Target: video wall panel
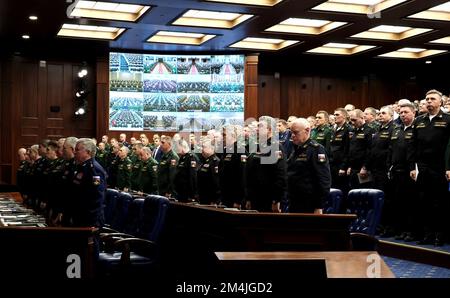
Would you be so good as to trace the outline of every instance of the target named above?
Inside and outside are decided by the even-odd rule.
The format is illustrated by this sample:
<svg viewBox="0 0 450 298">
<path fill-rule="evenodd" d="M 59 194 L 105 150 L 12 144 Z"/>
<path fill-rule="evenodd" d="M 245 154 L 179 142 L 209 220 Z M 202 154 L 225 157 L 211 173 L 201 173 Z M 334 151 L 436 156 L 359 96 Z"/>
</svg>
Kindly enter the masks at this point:
<svg viewBox="0 0 450 298">
<path fill-rule="evenodd" d="M 214 56 L 196 55 L 186 56 L 135 54 L 111 52 L 110 57 L 110 87 L 109 130 L 187 131 L 207 130 L 221 125 L 232 124 L 243 124 L 244 120 L 244 55 L 220 55 Z"/>
</svg>

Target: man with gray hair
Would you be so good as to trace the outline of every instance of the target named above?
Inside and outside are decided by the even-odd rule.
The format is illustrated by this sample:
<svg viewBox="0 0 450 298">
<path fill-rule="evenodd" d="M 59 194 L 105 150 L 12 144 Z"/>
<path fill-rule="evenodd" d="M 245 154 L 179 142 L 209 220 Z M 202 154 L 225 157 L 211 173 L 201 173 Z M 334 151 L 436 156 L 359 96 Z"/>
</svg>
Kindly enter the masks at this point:
<svg viewBox="0 0 450 298">
<path fill-rule="evenodd" d="M 294 144 L 294 150 L 288 159 L 287 164 L 288 190 L 289 208 L 289 212 L 301 212 L 322 214 L 322 203 L 329 193 L 331 185 L 331 176 L 328 159 L 325 148 L 317 142 L 310 138 L 311 130 L 310 124 L 305 118 L 297 118 L 291 126 L 292 140 Z"/>
<path fill-rule="evenodd" d="M 106 186 L 106 173 L 99 163 L 94 158 L 96 151 L 96 146 L 92 139 L 86 138 L 82 138 L 77 141 L 75 149 L 75 159 L 77 164 L 72 181 L 72 185 L 68 207 L 70 211 L 69 213 L 71 217 L 67 222 L 72 226 L 79 227 L 88 227 L 92 226 L 101 227 L 104 221 L 103 209 Z"/>
</svg>

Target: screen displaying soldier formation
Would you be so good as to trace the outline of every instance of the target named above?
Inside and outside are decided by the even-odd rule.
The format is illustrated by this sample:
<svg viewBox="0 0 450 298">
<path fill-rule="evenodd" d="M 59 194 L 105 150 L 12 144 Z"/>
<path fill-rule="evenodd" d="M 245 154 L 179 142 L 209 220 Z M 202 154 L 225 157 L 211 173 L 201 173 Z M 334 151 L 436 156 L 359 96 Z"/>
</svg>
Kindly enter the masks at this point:
<svg viewBox="0 0 450 298">
<path fill-rule="evenodd" d="M 242 124 L 244 120 L 244 55 L 197 56 L 153 55 L 121 53 L 111 52 L 110 57 L 110 85 L 109 130 L 184 131 L 205 131 L 228 124 Z"/>
</svg>

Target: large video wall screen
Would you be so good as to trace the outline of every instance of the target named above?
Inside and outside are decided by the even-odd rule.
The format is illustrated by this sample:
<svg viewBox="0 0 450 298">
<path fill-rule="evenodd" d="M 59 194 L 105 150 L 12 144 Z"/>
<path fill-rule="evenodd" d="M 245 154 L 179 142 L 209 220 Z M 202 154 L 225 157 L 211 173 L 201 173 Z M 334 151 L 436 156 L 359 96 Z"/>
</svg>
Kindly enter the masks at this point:
<svg viewBox="0 0 450 298">
<path fill-rule="evenodd" d="M 157 55 L 121 53 L 111 52 L 110 57 L 110 83 L 109 130 L 188 131 L 201 131 L 229 124 L 244 124 L 244 55 L 201 56 Z"/>
</svg>

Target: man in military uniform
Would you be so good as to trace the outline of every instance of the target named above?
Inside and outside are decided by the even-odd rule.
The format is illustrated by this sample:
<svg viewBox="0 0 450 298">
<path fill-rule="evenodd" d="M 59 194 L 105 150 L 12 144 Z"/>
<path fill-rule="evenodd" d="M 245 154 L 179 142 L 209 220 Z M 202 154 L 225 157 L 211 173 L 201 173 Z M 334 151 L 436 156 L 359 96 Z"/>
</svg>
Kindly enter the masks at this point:
<svg viewBox="0 0 450 298">
<path fill-rule="evenodd" d="M 225 139 L 224 153 L 219 166 L 219 171 L 222 199 L 222 203 L 228 207 L 241 208 L 245 197 L 245 192 L 244 188 L 245 184 L 245 169 L 247 158 L 247 154 L 245 151 L 245 143 L 238 144 L 236 127 L 227 127 Z"/>
<path fill-rule="evenodd" d="M 16 173 L 17 185 L 24 199 L 27 199 L 23 196 L 26 196 L 26 173 L 30 164 L 29 158 L 27 154 L 27 150 L 24 148 L 19 148 L 18 151 L 19 163 L 20 161 L 19 166 Z"/>
<path fill-rule="evenodd" d="M 416 180 L 422 213 L 420 219 L 424 221 L 419 225 L 425 228 L 424 238 L 419 242 L 423 244 L 432 243 L 438 246 L 443 244 L 443 236 L 444 228 L 449 226 L 446 213 L 448 209 L 448 181 L 450 181 L 450 166 L 446 157 L 446 150 L 449 144 L 450 130 L 450 115 L 442 112 L 440 108 L 442 104 L 442 93 L 436 90 L 429 90 L 426 95 L 427 108 L 428 112 L 416 118 L 413 124 L 413 138 L 408 157 L 410 164 L 410 175 L 412 179 Z"/>
<path fill-rule="evenodd" d="M 140 169 L 142 165 L 141 160 L 141 152 L 144 147 L 140 141 L 136 141 L 133 146 L 132 148 L 132 152 L 129 156 L 130 161 L 131 159 L 132 168 L 130 180 L 131 190 L 138 190 L 139 186 L 138 182 L 138 178 L 140 173 Z"/>
<path fill-rule="evenodd" d="M 375 108 L 371 107 L 367 107 L 364 111 L 364 117 L 365 123 L 367 123 L 370 128 L 374 131 L 378 131 L 381 126 L 380 122 L 378 121 L 377 120 L 377 111 Z"/>
<path fill-rule="evenodd" d="M 415 217 L 417 206 L 416 184 L 409 176 L 409 164 L 407 158 L 407 149 L 411 144 L 413 132 L 412 124 L 415 116 L 415 108 L 413 104 L 408 104 L 400 105 L 400 117 L 402 124 L 394 128 L 391 136 L 388 159 L 389 177 L 391 181 L 392 189 L 393 206 L 392 214 L 395 215 L 394 228 L 397 233 L 396 240 L 404 240 L 408 242 L 415 240 L 417 227 L 414 226 Z"/>
<path fill-rule="evenodd" d="M 349 188 L 349 184 L 348 177 L 346 173 L 348 166 L 348 160 L 347 162 L 349 148 L 350 134 L 351 129 L 347 121 L 348 116 L 347 111 L 343 108 L 337 108 L 334 112 L 336 128 L 333 133 L 332 138 L 330 142 L 330 146 L 331 154 L 329 157 L 330 161 L 330 168 L 332 179 L 332 187 L 342 190 L 344 194 L 348 193 Z"/>
<path fill-rule="evenodd" d="M 286 159 L 276 138 L 272 139 L 275 127 L 275 123 L 273 118 L 268 116 L 261 116 L 257 125 L 258 129 L 259 142 L 256 152 L 250 151 L 247 159 L 246 176 L 246 208 L 267 212 L 281 212 L 280 203 L 285 196 L 286 188 Z"/>
<path fill-rule="evenodd" d="M 158 194 L 157 181 L 157 170 L 158 164 L 156 160 L 154 160 L 151 156 L 152 153 L 149 147 L 143 147 L 140 152 L 141 158 L 139 170 L 139 174 L 137 178 L 137 189 L 135 190 L 148 194 Z"/>
<path fill-rule="evenodd" d="M 289 207 L 289 212 L 301 212 L 321 214 L 323 201 L 325 200 L 329 193 L 331 185 L 331 177 L 328 158 L 324 147 L 310 138 L 310 134 L 311 130 L 309 122 L 303 118 L 299 118 L 293 122 L 291 129 L 292 133 L 292 139 L 295 146 L 294 151 L 288 159 L 287 164 L 288 189 Z"/>
<path fill-rule="evenodd" d="M 177 163 L 179 159 L 178 155 L 172 150 L 172 138 L 168 136 L 162 136 L 160 143 L 160 149 L 162 150 L 163 154 L 160 161 L 158 165 L 158 180 L 157 178 L 159 194 L 167 197 L 171 197 L 175 193 L 174 180 L 176 172 Z"/>
<path fill-rule="evenodd" d="M 131 161 L 128 157 L 129 150 L 127 146 L 122 146 L 119 151 L 118 155 L 119 159 L 117 167 L 117 185 L 116 185 L 118 189 L 128 191 L 128 189 L 130 189 L 131 184 L 131 180 L 132 165 Z"/>
<path fill-rule="evenodd" d="M 318 111 L 316 115 L 316 126 L 311 133 L 311 139 L 322 145 L 325 149 L 328 156 L 330 155 L 331 150 L 330 145 L 332 134 L 332 130 L 329 124 L 329 116 L 327 112 L 325 111 Z"/>
<path fill-rule="evenodd" d="M 106 187 L 106 174 L 103 168 L 95 161 L 94 157 L 96 153 L 96 147 L 93 141 L 87 138 L 78 139 L 75 149 L 75 157 L 77 165 L 72 182 L 70 205 L 69 204 L 71 218 L 70 222 L 71 226 L 80 227 L 88 227 L 92 226 L 101 227 L 104 221 L 103 207 Z"/>
<path fill-rule="evenodd" d="M 277 121 L 277 128 L 279 135 L 279 140 L 280 144 L 283 148 L 284 153 L 288 156 L 290 152 L 291 142 L 291 133 L 290 129 L 288 129 L 286 120 L 280 119 L 278 120 Z"/>
<path fill-rule="evenodd" d="M 365 181 L 368 177 L 368 172 L 365 166 L 365 164 L 369 156 L 372 138 L 374 132 L 365 121 L 363 111 L 356 109 L 349 113 L 351 121 L 355 129 L 350 134 L 350 139 L 348 159 L 348 165 L 347 174 L 350 178 L 350 182 L 351 188 L 363 188 L 370 187 L 371 183 Z"/>
<path fill-rule="evenodd" d="M 176 197 L 178 200 L 184 202 L 195 201 L 197 197 L 197 169 L 200 165 L 198 157 L 194 154 L 190 152 L 190 147 L 188 143 L 184 140 L 180 140 L 177 146 L 177 153 L 179 157 L 175 175 L 174 182 Z"/>
<path fill-rule="evenodd" d="M 197 176 L 198 182 L 198 190 L 199 200 L 201 204 L 218 204 L 221 202 L 221 198 L 219 178 L 219 166 L 220 160 L 214 151 L 216 147 L 213 142 L 208 136 L 202 141 L 202 152 L 201 165 L 198 170 Z"/>
<path fill-rule="evenodd" d="M 109 152 L 107 151 L 105 147 L 105 143 L 101 142 L 98 145 L 98 149 L 95 157 L 98 163 L 106 170 L 107 168 L 107 164 L 108 156 Z"/>
</svg>

